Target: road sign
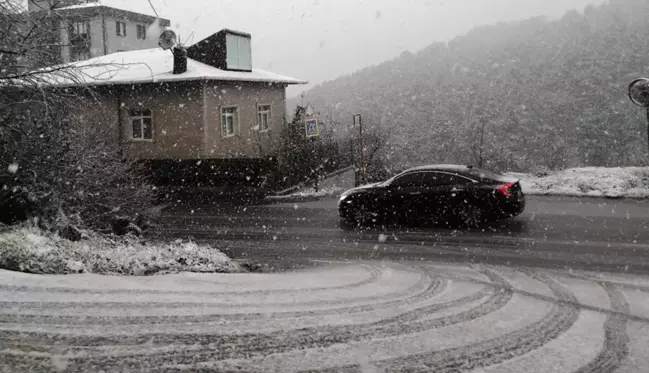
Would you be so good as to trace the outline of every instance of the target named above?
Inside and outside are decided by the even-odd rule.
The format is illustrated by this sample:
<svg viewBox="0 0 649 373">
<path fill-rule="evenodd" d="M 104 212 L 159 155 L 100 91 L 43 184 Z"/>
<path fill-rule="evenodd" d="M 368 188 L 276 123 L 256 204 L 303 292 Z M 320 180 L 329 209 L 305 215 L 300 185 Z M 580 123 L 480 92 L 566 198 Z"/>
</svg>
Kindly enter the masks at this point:
<svg viewBox="0 0 649 373">
<path fill-rule="evenodd" d="M 353 123 L 354 127 L 357 127 L 361 126 L 362 122 L 361 115 L 359 114 L 357 114 L 353 116 Z"/>
<path fill-rule="evenodd" d="M 629 86 L 628 89 L 629 99 L 636 105 L 642 107 L 646 109 L 647 121 L 647 145 L 649 148 L 649 79 L 643 78 L 634 80 Z"/>
<path fill-rule="evenodd" d="M 307 116 L 305 120 L 305 124 L 306 136 L 309 138 L 315 137 L 319 137 L 320 135 L 319 128 L 319 124 L 316 116 L 314 115 L 312 116 Z"/>
<path fill-rule="evenodd" d="M 628 91 L 630 100 L 636 105 L 641 107 L 648 108 L 649 106 L 649 79 L 642 78 L 633 81 L 629 86 Z"/>
</svg>

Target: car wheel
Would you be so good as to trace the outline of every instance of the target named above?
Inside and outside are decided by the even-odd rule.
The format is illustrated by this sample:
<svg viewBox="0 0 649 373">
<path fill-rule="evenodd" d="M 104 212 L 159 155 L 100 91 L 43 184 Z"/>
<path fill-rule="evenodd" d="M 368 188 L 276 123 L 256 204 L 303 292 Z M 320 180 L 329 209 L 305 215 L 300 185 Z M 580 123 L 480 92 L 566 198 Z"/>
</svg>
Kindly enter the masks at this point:
<svg viewBox="0 0 649 373">
<path fill-rule="evenodd" d="M 469 228 L 475 228 L 480 226 L 484 222 L 485 218 L 484 211 L 480 208 L 471 204 L 465 203 L 464 207 L 461 210 L 458 217 L 461 224 Z"/>
<path fill-rule="evenodd" d="M 378 214 L 370 209 L 363 205 L 359 205 L 352 210 L 347 220 L 351 223 L 358 225 L 365 225 L 377 222 L 378 218 Z"/>
</svg>

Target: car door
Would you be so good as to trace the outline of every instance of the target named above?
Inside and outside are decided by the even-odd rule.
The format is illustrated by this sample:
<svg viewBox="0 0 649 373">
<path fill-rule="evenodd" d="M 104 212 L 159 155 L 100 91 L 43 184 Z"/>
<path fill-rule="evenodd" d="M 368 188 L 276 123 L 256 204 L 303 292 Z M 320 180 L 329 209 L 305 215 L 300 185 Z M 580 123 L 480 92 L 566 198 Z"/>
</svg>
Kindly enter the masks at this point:
<svg viewBox="0 0 649 373">
<path fill-rule="evenodd" d="M 388 194 L 386 197 L 386 212 L 388 216 L 402 220 L 411 220 L 416 218 L 419 213 L 417 205 L 420 201 L 422 194 L 422 182 L 424 174 L 420 172 L 411 172 L 399 176 L 389 184 Z"/>
<path fill-rule="evenodd" d="M 456 214 L 472 198 L 469 198 L 474 188 L 475 181 L 460 175 L 444 172 L 436 172 L 434 181 L 435 185 L 433 196 L 430 198 L 434 201 L 437 216 L 446 216 Z"/>
<path fill-rule="evenodd" d="M 442 212 L 443 203 L 441 194 L 444 192 L 443 187 L 445 182 L 443 179 L 444 174 L 434 171 L 429 171 L 424 174 L 422 181 L 423 186 L 422 190 L 422 194 L 419 199 L 420 203 L 419 206 L 420 214 L 431 218 L 439 216 Z"/>
</svg>

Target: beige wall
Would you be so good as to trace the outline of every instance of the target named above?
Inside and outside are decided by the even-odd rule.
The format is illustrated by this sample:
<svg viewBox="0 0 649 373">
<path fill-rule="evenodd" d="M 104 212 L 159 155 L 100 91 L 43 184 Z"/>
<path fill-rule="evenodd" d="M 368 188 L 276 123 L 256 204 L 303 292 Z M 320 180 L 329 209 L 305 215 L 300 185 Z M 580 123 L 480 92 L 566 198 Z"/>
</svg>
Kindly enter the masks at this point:
<svg viewBox="0 0 649 373">
<path fill-rule="evenodd" d="M 205 91 L 205 140 L 203 156 L 207 158 L 248 158 L 266 155 L 273 150 L 283 127 L 285 111 L 285 85 L 270 85 L 263 83 L 208 82 L 204 87 Z M 222 135 L 221 108 L 235 105 L 238 109 L 239 124 L 234 137 L 224 138 Z M 257 105 L 271 105 L 271 118 L 269 131 L 263 133 L 253 128 L 257 126 Z"/>
<path fill-rule="evenodd" d="M 158 39 L 160 35 L 165 28 L 160 26 L 157 21 L 152 24 L 146 24 L 147 28 L 146 40 L 137 39 L 137 25 L 145 23 L 136 22 L 126 19 L 121 19 L 105 16 L 106 32 L 106 40 L 107 54 L 123 51 L 149 49 L 158 47 Z M 127 32 L 125 37 L 116 35 L 116 22 L 119 21 L 126 23 Z"/>
<path fill-rule="evenodd" d="M 67 22 L 61 21 L 59 25 L 60 29 L 60 35 L 62 48 L 61 49 L 61 61 L 65 63 L 70 62 L 70 54 L 69 41 L 70 43 L 69 36 L 69 32 L 67 26 Z"/>
<path fill-rule="evenodd" d="M 103 26 L 101 17 L 91 19 L 89 22 L 90 24 L 91 44 L 90 47 L 90 54 L 91 58 L 100 56 L 104 55 L 103 36 Z"/>
<path fill-rule="evenodd" d="M 201 83 L 187 83 L 166 88 L 154 87 L 153 85 L 141 86 L 137 89 L 123 94 L 121 99 L 122 139 L 127 156 L 131 158 L 148 159 L 199 159 L 203 148 L 203 110 L 202 87 Z M 132 140 L 132 124 L 130 118 L 130 110 L 135 108 L 144 108 L 152 110 L 153 116 L 153 141 Z"/>
<path fill-rule="evenodd" d="M 147 25 L 147 31 L 146 40 L 137 39 L 137 25 L 146 23 L 127 20 L 119 18 L 119 20 L 126 23 L 127 31 L 126 36 L 118 36 L 116 33 L 116 23 L 118 19 L 110 16 L 98 16 L 88 20 L 90 28 L 91 39 L 90 54 L 90 58 L 123 51 L 137 50 L 157 48 L 159 35 L 166 29 L 157 22 Z M 71 61 L 70 48 L 66 46 L 69 42 L 68 30 L 64 22 L 61 22 L 61 41 L 64 46 L 62 49 L 62 60 L 67 63 Z"/>
<path fill-rule="evenodd" d="M 104 113 L 98 114 L 96 108 L 81 106 L 75 115 L 80 116 L 97 126 L 114 128 L 115 140 L 122 143 L 127 157 L 138 159 L 210 159 L 233 158 L 256 158 L 266 155 L 275 150 L 275 146 L 283 127 L 285 111 L 285 87 L 281 85 L 203 82 L 187 82 L 170 85 L 156 85 L 120 86 L 117 90 L 105 91 L 101 94 L 102 105 L 106 108 Z M 153 116 L 153 140 L 132 139 L 131 109 L 151 109 Z M 222 138 L 221 131 L 221 107 L 236 106 L 239 111 L 239 124 L 234 137 Z M 271 117 L 268 131 L 261 133 L 254 128 L 257 124 L 257 105 L 271 105 Z"/>
</svg>

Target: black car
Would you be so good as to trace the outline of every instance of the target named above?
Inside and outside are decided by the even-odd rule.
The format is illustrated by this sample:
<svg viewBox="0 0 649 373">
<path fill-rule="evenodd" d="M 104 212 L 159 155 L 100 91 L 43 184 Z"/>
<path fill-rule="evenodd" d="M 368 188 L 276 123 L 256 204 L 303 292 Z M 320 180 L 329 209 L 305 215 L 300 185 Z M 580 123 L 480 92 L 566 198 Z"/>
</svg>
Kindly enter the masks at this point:
<svg viewBox="0 0 649 373">
<path fill-rule="evenodd" d="M 525 199 L 519 180 L 468 166 L 448 165 L 431 165 L 407 170 L 384 182 L 372 184 L 348 190 L 341 195 L 338 206 L 340 216 L 349 223 L 355 224 L 393 222 L 411 223 L 418 222 L 456 223 L 475 226 L 484 221 L 514 217 L 522 213 L 525 206 Z"/>
</svg>

